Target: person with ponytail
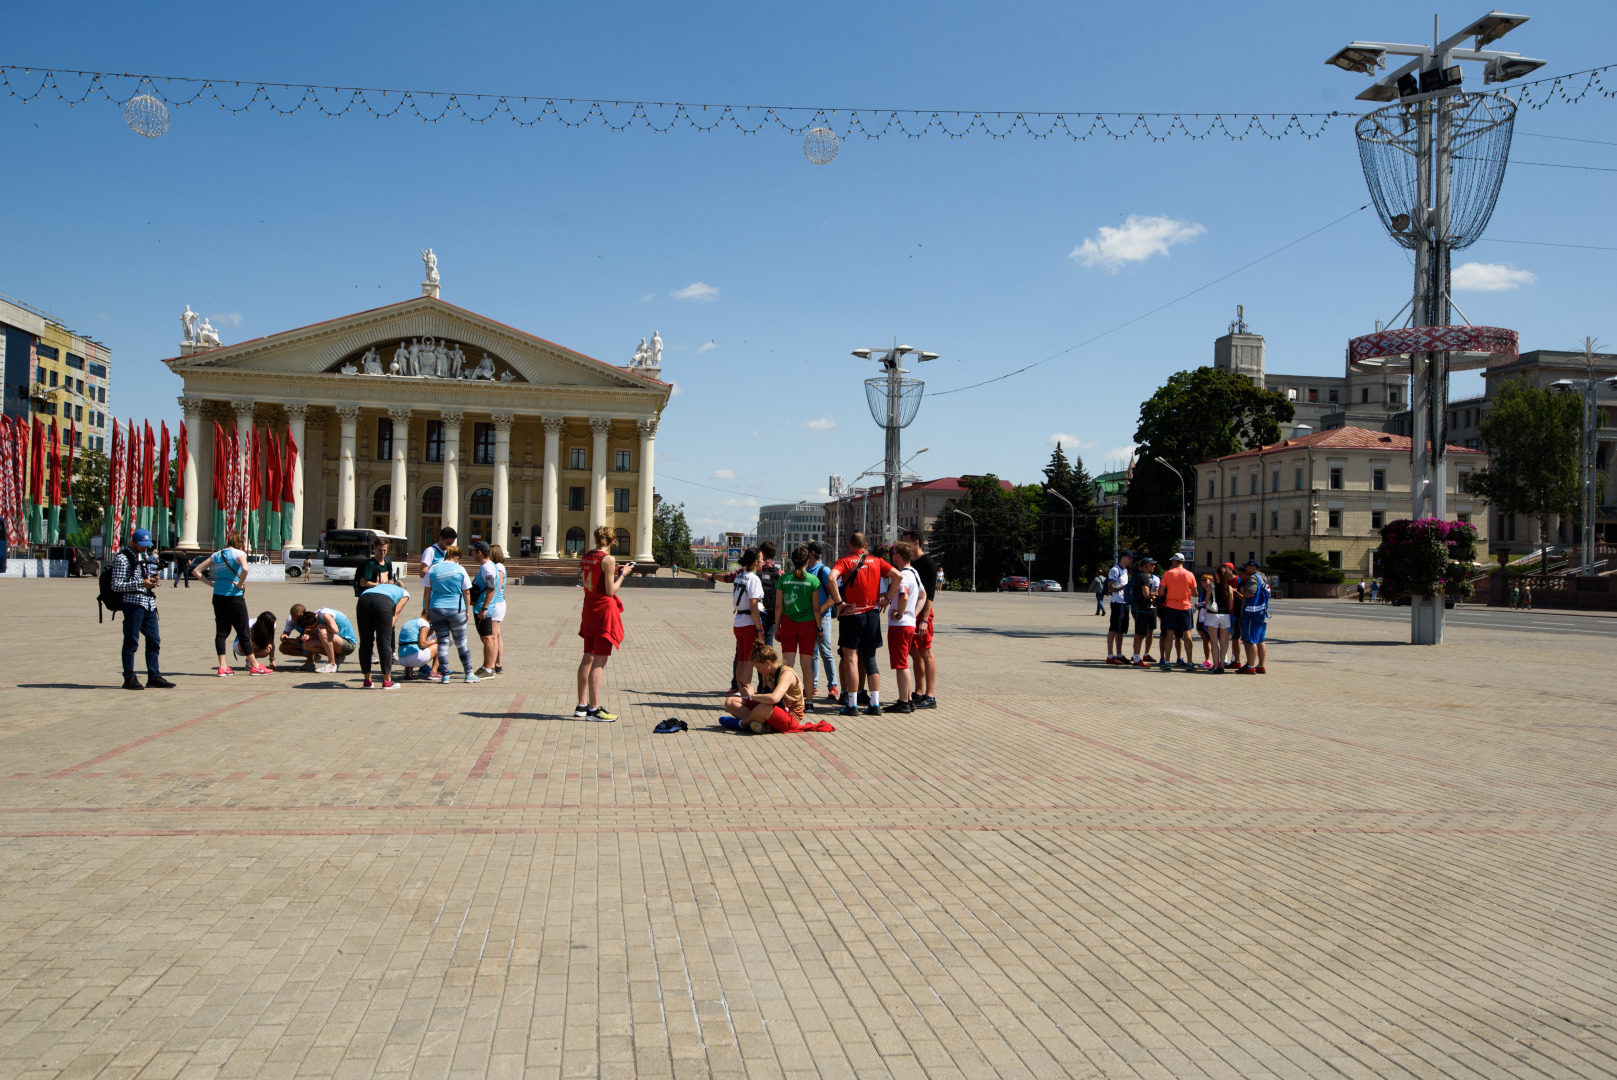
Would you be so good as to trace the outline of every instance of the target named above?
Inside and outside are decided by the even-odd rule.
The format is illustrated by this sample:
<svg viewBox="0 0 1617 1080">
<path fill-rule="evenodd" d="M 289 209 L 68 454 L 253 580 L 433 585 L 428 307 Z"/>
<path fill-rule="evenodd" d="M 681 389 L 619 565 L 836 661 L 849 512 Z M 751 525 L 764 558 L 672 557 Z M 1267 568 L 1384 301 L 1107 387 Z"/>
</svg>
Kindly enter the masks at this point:
<svg viewBox="0 0 1617 1080">
<path fill-rule="evenodd" d="M 774 606 L 777 613 L 776 634 L 785 667 L 792 668 L 800 655 L 803 675 L 802 686 L 813 686 L 817 638 L 822 610 L 820 579 L 805 570 L 813 557 L 807 546 L 799 546 L 791 553 L 792 571 L 779 579 L 776 585 L 777 600 Z M 804 700 L 807 711 L 815 711 L 811 694 Z"/>
<path fill-rule="evenodd" d="M 802 723 L 806 705 L 804 683 L 795 670 L 782 664 L 780 656 L 772 646 L 756 640 L 749 654 L 749 663 L 758 680 L 757 687 L 730 695 L 725 702 L 725 713 L 719 719 L 721 727 L 761 734 L 769 732 L 831 732 L 836 730 L 829 722 Z"/>
<path fill-rule="evenodd" d="M 616 537 L 613 528 L 602 526 L 595 529 L 593 536 L 595 547 L 580 559 L 580 582 L 585 592 L 579 635 L 583 640 L 583 655 L 577 671 L 578 703 L 572 716 L 577 719 L 593 722 L 614 722 L 618 716 L 600 706 L 600 698 L 604 681 L 604 668 L 614 649 L 621 645 L 625 635 L 621 615 L 623 604 L 617 594 L 620 584 L 633 568 L 632 561 L 619 565 L 609 551 Z"/>
</svg>

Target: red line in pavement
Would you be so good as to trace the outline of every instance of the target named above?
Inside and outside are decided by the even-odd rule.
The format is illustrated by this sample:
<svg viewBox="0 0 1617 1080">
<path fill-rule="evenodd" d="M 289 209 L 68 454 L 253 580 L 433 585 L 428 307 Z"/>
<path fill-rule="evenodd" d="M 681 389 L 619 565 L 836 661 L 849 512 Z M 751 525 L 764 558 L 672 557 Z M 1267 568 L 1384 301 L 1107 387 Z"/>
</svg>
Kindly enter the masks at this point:
<svg viewBox="0 0 1617 1080">
<path fill-rule="evenodd" d="M 815 738 L 811 734 L 803 733 L 800 737 L 813 748 L 846 778 L 851 779 L 858 779 L 858 775 L 845 764 L 832 752 L 826 748 Z"/>
<path fill-rule="evenodd" d="M 55 779 L 65 777 L 167 736 L 223 714 L 236 708 L 276 693 L 271 690 L 263 692 L 144 737 L 72 766 L 50 774 L 47 778 Z"/>
<path fill-rule="evenodd" d="M 486 745 L 474 767 L 468 775 L 467 779 L 480 779 L 484 777 L 493 758 L 503 742 L 515 716 L 520 710 L 525 699 L 525 694 L 517 694 L 513 700 L 504 717 Z"/>
<path fill-rule="evenodd" d="M 664 619 L 665 625 L 672 629 L 689 645 L 695 649 L 701 650 L 703 646 L 673 624 L 671 621 Z"/>
<path fill-rule="evenodd" d="M 558 630 L 553 637 L 548 647 L 552 648 L 557 647 L 558 643 L 563 632 L 562 630 Z"/>
<path fill-rule="evenodd" d="M 977 699 L 989 707 L 1063 735 L 1070 737 L 1141 763 L 1193 783 L 1206 783 L 1202 779 L 1085 735 L 1079 734 L 1005 708 L 988 699 Z"/>
<path fill-rule="evenodd" d="M 3 838 L 90 837 L 148 838 L 234 836 L 340 836 L 569 835 L 696 833 L 878 832 L 1169 833 L 1293 833 L 1339 835 L 1502 835 L 1551 837 L 1617 835 L 1617 829 L 1539 829 L 1423 827 L 1326 827 L 1311 825 L 1260 826 L 1246 825 L 1122 825 L 1076 824 L 1043 825 L 975 823 L 963 824 L 871 824 L 837 825 L 733 823 L 728 821 L 712 825 L 576 826 L 492 826 L 397 828 L 272 829 L 29 830 L 0 832 Z"/>
</svg>

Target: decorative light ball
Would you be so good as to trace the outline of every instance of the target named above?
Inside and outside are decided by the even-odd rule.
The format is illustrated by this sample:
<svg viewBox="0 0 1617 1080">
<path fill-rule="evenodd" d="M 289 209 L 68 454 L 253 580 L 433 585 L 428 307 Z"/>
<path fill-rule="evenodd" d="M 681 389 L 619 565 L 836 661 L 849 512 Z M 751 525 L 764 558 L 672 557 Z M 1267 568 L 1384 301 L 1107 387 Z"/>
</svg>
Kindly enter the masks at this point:
<svg viewBox="0 0 1617 1080">
<path fill-rule="evenodd" d="M 829 164 L 837 158 L 839 151 L 839 140 L 835 132 L 826 127 L 814 127 L 808 131 L 804 139 L 803 152 L 809 161 L 818 165 Z"/>
<path fill-rule="evenodd" d="M 159 137 L 165 133 L 169 124 L 169 114 L 166 106 L 158 97 L 144 92 L 129 99 L 124 108 L 125 123 L 136 133 L 144 137 L 151 138 Z"/>
</svg>

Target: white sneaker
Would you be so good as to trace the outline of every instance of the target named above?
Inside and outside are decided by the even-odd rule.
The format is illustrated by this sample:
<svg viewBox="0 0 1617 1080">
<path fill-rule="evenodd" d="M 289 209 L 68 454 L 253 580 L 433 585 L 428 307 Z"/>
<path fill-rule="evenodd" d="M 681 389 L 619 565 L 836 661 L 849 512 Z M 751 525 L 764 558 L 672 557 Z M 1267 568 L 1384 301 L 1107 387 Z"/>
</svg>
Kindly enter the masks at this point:
<svg viewBox="0 0 1617 1080">
<path fill-rule="evenodd" d="M 316 668 L 317 673 L 326 674 L 335 674 L 338 670 L 337 665 L 327 663 Z"/>
</svg>

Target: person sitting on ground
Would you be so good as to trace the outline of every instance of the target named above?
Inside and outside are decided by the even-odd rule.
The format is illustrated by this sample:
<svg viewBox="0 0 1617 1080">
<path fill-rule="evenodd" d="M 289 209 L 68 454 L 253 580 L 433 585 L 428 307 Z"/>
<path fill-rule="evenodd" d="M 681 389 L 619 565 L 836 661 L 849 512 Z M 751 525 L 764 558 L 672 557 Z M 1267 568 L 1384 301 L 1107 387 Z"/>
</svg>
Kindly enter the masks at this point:
<svg viewBox="0 0 1617 1080">
<path fill-rule="evenodd" d="M 267 610 L 260 613 L 250 627 L 249 635 L 252 652 L 252 657 L 244 656 L 239 638 L 232 646 L 236 657 L 263 669 L 258 673 L 272 673 L 276 670 L 274 660 L 276 641 L 276 617 L 273 612 Z"/>
<path fill-rule="evenodd" d="M 806 725 L 801 722 L 805 711 L 804 685 L 796 670 L 782 664 L 776 649 L 758 640 L 748 654 L 749 668 L 756 671 L 758 680 L 757 689 L 729 695 L 725 703 L 726 716 L 720 718 L 723 726 L 748 730 L 754 733 L 807 731 L 830 732 L 836 729 L 826 721 Z"/>
<path fill-rule="evenodd" d="M 1128 594 L 1128 601 L 1135 625 L 1131 664 L 1136 667 L 1144 667 L 1154 662 L 1149 652 L 1157 621 L 1155 607 L 1157 585 L 1159 580 L 1154 573 L 1155 559 L 1145 555 L 1139 562 L 1139 568 L 1132 574 Z M 1146 650 L 1142 658 L 1142 641 Z"/>
<path fill-rule="evenodd" d="M 399 647 L 396 660 L 406 671 L 406 679 L 419 675 L 430 678 L 430 671 L 436 655 L 436 640 L 426 619 L 418 617 L 404 623 L 399 632 Z"/>
<path fill-rule="evenodd" d="M 322 608 L 314 611 L 305 610 L 299 618 L 298 625 L 302 633 L 302 642 L 308 665 L 314 665 L 317 657 L 324 657 L 325 662 L 312 668 L 320 674 L 333 674 L 338 673 L 340 662 L 357 648 L 357 636 L 349 619 L 345 614 L 335 608 Z"/>
</svg>

